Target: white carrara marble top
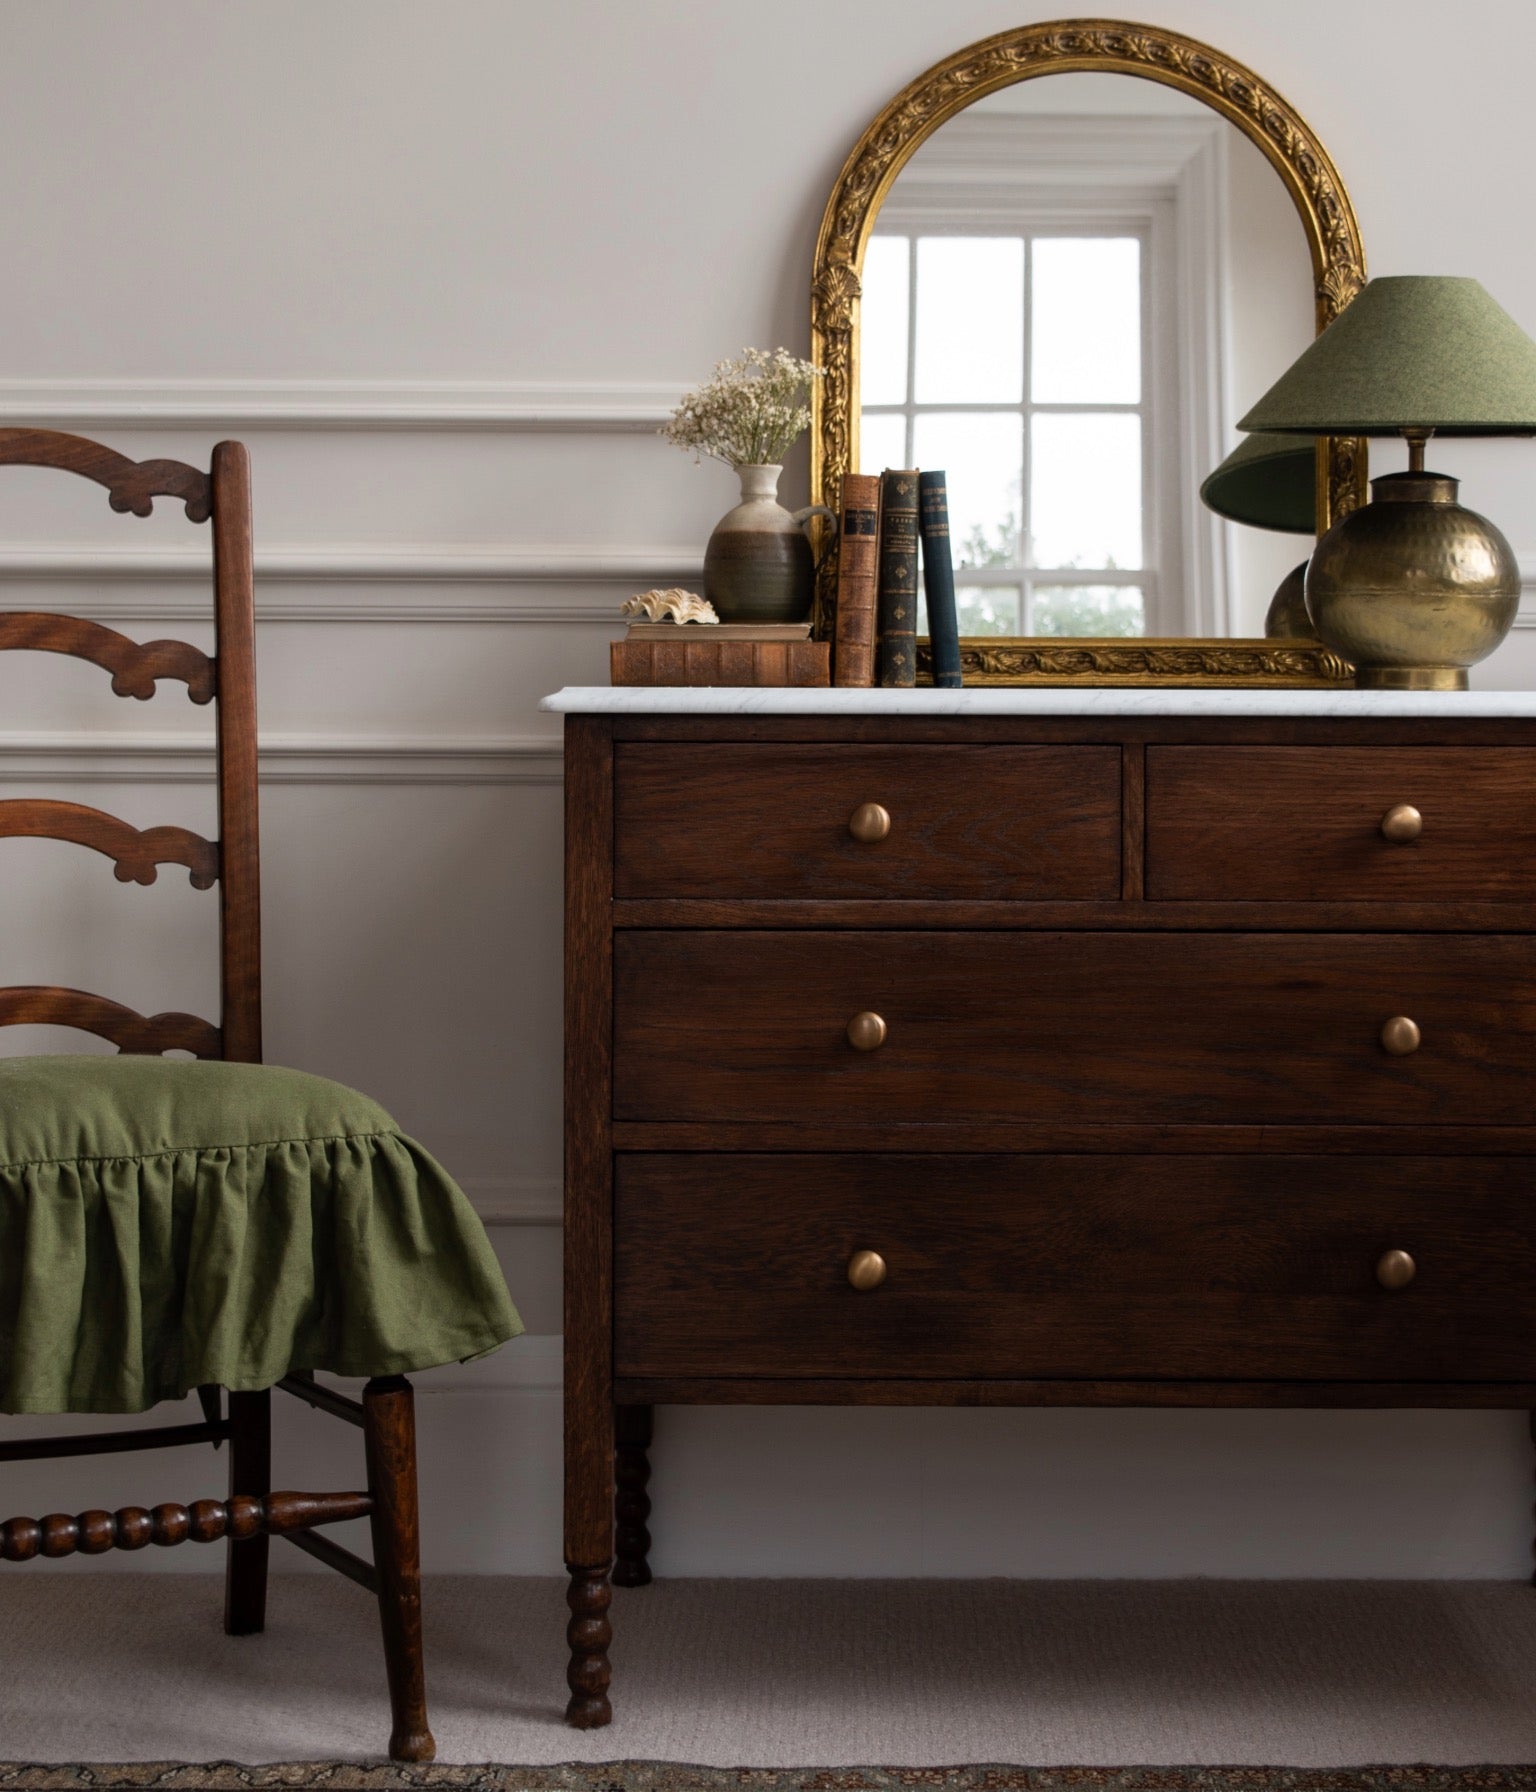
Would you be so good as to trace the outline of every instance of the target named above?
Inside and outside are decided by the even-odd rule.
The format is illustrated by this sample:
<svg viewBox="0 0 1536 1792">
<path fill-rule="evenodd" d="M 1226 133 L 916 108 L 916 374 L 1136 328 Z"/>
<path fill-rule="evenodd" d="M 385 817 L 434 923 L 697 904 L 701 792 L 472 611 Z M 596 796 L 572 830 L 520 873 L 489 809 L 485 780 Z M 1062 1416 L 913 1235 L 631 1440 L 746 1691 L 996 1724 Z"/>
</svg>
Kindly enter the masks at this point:
<svg viewBox="0 0 1536 1792">
<path fill-rule="evenodd" d="M 1477 691 L 1456 693 L 1331 690 L 974 688 L 962 690 L 865 688 L 617 687 L 566 687 L 541 701 L 544 712 L 609 714 L 850 716 L 901 715 L 915 718 L 961 716 L 1088 716 L 1462 718 L 1536 717 L 1536 691 Z"/>
</svg>

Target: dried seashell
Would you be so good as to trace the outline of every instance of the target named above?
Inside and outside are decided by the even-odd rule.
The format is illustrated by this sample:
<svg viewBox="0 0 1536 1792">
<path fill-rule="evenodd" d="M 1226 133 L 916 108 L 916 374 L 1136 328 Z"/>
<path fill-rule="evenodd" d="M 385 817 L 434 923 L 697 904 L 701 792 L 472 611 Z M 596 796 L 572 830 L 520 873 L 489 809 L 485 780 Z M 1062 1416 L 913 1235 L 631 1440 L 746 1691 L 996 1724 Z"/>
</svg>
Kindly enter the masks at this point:
<svg viewBox="0 0 1536 1792">
<path fill-rule="evenodd" d="M 718 624 L 719 618 L 711 603 L 697 594 L 678 588 L 654 590 L 628 598 L 621 606 L 621 615 L 633 618 L 643 617 L 652 622 L 671 620 L 679 623 Z"/>
</svg>

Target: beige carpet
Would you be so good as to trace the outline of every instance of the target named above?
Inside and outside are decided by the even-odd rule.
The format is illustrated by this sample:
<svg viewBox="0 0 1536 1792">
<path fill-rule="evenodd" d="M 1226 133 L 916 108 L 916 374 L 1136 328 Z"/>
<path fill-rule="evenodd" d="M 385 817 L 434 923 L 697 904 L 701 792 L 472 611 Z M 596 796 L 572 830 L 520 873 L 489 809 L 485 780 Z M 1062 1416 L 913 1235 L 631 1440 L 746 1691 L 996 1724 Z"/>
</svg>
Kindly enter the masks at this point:
<svg viewBox="0 0 1536 1792">
<path fill-rule="evenodd" d="M 615 1724 L 582 1736 L 563 1727 L 563 1582 L 462 1577 L 428 1583 L 428 1686 L 441 1762 L 679 1761 L 718 1765 L 1243 1763 L 1323 1767 L 1369 1762 L 1536 1763 L 1536 1589 L 1509 1583 L 1404 1583 L 684 1581 L 615 1594 Z M 372 1602 L 334 1576 L 291 1575 L 275 1580 L 266 1636 L 228 1640 L 218 1627 L 220 1584 L 210 1577 L 59 1572 L 44 1565 L 0 1569 L 0 1761 L 290 1761 L 377 1756 L 388 1728 Z"/>
</svg>

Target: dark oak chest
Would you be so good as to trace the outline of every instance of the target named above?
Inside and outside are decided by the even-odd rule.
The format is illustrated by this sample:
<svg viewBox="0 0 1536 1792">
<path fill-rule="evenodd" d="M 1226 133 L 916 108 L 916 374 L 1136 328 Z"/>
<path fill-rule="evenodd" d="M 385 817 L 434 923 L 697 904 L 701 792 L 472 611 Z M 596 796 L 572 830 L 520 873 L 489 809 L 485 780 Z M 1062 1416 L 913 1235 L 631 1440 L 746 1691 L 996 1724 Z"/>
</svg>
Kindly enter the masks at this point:
<svg viewBox="0 0 1536 1792">
<path fill-rule="evenodd" d="M 646 1455 L 655 1404 L 724 1402 L 1529 1407 L 1536 1401 L 1536 820 L 1536 721 L 1457 718 L 1441 719 L 587 715 L 567 716 L 567 1561 L 571 1571 L 571 1722 L 607 1722 L 609 1584 L 648 1581 Z"/>
</svg>

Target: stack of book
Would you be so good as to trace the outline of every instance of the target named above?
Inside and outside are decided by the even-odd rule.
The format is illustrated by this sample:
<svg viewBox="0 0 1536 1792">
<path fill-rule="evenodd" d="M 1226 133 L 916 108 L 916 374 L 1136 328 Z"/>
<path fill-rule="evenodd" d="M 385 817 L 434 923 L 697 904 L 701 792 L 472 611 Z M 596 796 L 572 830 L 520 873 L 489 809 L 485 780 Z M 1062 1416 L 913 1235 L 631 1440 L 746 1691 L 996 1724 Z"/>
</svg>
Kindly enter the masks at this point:
<svg viewBox="0 0 1536 1792">
<path fill-rule="evenodd" d="M 886 470 L 882 475 L 846 474 L 843 480 L 835 622 L 834 680 L 837 685 L 910 687 L 916 684 L 916 625 L 919 542 L 936 687 L 957 688 L 962 684 L 948 519 L 946 474 L 942 471 Z"/>
<path fill-rule="evenodd" d="M 831 643 L 809 639 L 811 624 L 746 624 L 648 621 L 631 623 L 625 638 L 610 644 L 612 685 L 763 686 L 827 686 L 830 679 Z"/>
</svg>

